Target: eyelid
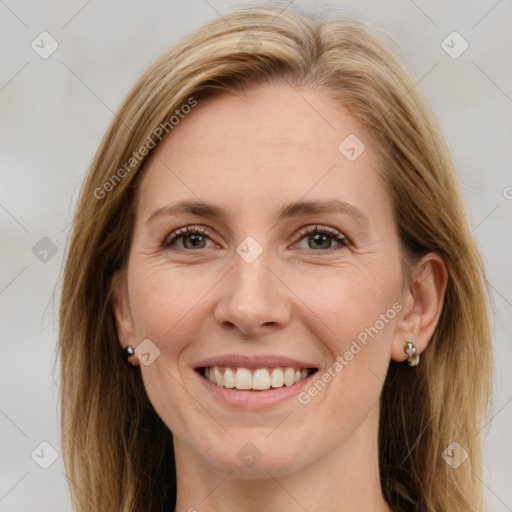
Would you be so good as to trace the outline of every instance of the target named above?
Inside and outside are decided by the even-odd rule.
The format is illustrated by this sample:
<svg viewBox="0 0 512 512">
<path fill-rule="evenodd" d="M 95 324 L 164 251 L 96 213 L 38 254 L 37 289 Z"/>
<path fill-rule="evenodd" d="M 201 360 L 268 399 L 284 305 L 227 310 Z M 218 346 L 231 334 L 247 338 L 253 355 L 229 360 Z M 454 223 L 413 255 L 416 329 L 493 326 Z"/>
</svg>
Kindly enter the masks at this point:
<svg viewBox="0 0 512 512">
<path fill-rule="evenodd" d="M 299 231 L 296 236 L 299 242 L 306 236 L 313 233 L 321 233 L 329 236 L 343 247 L 348 247 L 352 245 L 350 239 L 338 230 L 329 226 L 315 224 L 313 225 L 306 226 Z M 334 247 L 321 251 L 312 251 L 315 252 L 325 253 L 337 249 L 336 247 Z"/>
<path fill-rule="evenodd" d="M 162 249 L 165 249 L 172 245 L 175 240 L 188 234 L 197 234 L 208 237 L 212 242 L 217 243 L 215 239 L 207 228 L 203 226 L 197 225 L 190 225 L 176 229 L 166 236 L 160 245 Z M 191 250 L 186 250 L 189 252 Z"/>
<path fill-rule="evenodd" d="M 313 233 L 321 233 L 329 236 L 334 240 L 342 247 L 348 247 L 352 244 L 348 237 L 338 230 L 332 227 L 316 224 L 303 227 L 299 230 L 294 237 L 298 239 L 292 247 L 301 241 L 306 236 Z M 208 228 L 200 225 L 190 225 L 176 229 L 166 236 L 160 245 L 162 249 L 166 249 L 170 247 L 174 241 L 189 234 L 198 234 L 206 237 L 215 243 L 219 244 L 212 235 Z M 328 249 L 316 251 L 312 250 L 314 252 L 325 253 L 337 249 L 337 247 L 332 247 Z M 191 252 L 194 250 L 188 249 L 184 249 L 178 248 L 177 251 L 182 251 Z"/>
</svg>

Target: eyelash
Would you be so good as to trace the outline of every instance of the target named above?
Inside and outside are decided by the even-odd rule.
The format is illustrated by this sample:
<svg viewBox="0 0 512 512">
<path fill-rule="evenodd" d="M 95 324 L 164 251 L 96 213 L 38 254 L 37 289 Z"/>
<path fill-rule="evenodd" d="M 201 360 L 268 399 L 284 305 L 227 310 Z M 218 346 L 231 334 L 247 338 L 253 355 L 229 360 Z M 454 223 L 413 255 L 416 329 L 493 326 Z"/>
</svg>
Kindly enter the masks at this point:
<svg viewBox="0 0 512 512">
<path fill-rule="evenodd" d="M 314 225 L 301 229 L 297 235 L 300 241 L 304 238 L 309 235 L 318 233 L 329 236 L 330 238 L 339 243 L 339 246 L 323 250 L 317 250 L 309 249 L 315 252 L 329 252 L 346 248 L 350 246 L 348 239 L 341 234 L 338 230 L 325 226 Z M 202 227 L 190 226 L 178 229 L 165 238 L 161 245 L 161 249 L 169 249 L 178 240 L 187 235 L 197 234 L 212 239 L 208 232 L 208 230 Z M 184 252 L 193 252 L 195 249 L 184 249 L 180 248 L 172 250 Z"/>
</svg>

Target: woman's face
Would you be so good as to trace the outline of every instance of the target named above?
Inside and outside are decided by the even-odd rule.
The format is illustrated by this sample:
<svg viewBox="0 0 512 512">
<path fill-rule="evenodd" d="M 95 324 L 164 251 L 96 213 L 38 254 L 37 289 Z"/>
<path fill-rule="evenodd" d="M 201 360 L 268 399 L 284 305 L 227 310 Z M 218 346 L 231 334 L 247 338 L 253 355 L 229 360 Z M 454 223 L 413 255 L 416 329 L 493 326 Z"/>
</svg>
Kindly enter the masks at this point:
<svg viewBox="0 0 512 512">
<path fill-rule="evenodd" d="M 137 201 L 134 231 L 122 300 L 114 302 L 121 342 L 135 346 L 148 339 L 138 352 L 144 384 L 154 408 L 175 436 L 177 461 L 186 460 L 243 476 L 281 475 L 296 471 L 324 457 L 367 457 L 377 443 L 379 397 L 392 353 L 400 353 L 404 338 L 399 323 L 408 305 L 403 285 L 398 239 L 389 196 L 377 169 L 379 165 L 370 137 L 338 103 L 319 91 L 305 90 L 298 92 L 283 84 L 264 85 L 239 95 L 222 95 L 203 101 L 159 144 L 146 166 Z M 224 386 L 208 381 L 221 376 Z"/>
</svg>

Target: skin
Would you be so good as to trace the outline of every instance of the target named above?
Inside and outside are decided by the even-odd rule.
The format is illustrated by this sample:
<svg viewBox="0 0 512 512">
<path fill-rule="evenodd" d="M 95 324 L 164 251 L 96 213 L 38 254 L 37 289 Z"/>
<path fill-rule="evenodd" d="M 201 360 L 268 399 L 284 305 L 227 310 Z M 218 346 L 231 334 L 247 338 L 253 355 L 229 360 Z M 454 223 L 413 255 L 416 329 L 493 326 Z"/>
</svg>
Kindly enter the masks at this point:
<svg viewBox="0 0 512 512">
<path fill-rule="evenodd" d="M 389 196 L 379 172 L 379 162 L 369 136 L 341 105 L 320 91 L 301 89 L 300 94 L 278 81 L 238 94 L 223 94 L 201 102 L 158 146 L 146 165 L 137 199 L 135 227 L 126 274 L 113 277 L 113 304 L 121 346 L 135 346 L 148 337 L 161 352 L 150 366 L 140 365 L 149 399 L 174 436 L 178 485 L 177 511 L 225 512 L 234 511 L 391 511 L 382 497 L 379 480 L 378 441 L 379 397 L 390 360 L 404 361 L 403 341 L 413 340 L 420 354 L 427 346 L 441 313 L 447 275 L 440 257 L 429 253 L 412 270 L 412 279 L 406 283 L 400 261 L 400 247 Z M 360 332 L 372 325 L 398 301 L 402 310 L 305 406 L 294 397 L 266 410 L 247 411 L 224 405 L 207 393 L 192 366 L 203 358 L 222 354 L 276 354 L 313 362 L 322 375 L 349 347 Z M 339 199 L 359 209 L 367 218 L 367 225 L 347 213 L 326 212 L 303 214 L 278 221 L 275 216 L 283 205 L 301 200 Z M 205 201 L 226 209 L 227 217 L 220 219 L 185 213 L 148 217 L 157 209 L 183 199 Z M 196 248 L 186 236 L 164 249 L 161 244 L 173 231 L 186 226 L 202 226 L 208 232 Z M 334 228 L 350 241 L 348 247 L 329 237 L 316 243 L 312 234 L 297 235 L 302 228 L 316 225 Z M 350 133 L 365 142 L 366 150 L 352 163 L 337 148 Z M 264 249 L 260 256 L 250 264 L 240 257 L 235 248 L 249 235 Z M 246 467 L 236 455 L 247 442 L 252 442 L 263 456 L 253 467 Z"/>
</svg>

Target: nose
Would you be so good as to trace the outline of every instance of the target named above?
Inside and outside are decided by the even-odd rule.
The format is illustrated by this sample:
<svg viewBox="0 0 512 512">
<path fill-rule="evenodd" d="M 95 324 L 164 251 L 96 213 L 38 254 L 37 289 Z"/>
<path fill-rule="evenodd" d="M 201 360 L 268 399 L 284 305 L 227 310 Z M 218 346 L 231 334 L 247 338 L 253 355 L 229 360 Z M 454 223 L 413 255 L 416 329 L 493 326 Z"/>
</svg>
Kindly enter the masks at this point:
<svg viewBox="0 0 512 512">
<path fill-rule="evenodd" d="M 288 289 L 279 277 L 277 271 L 271 268 L 270 262 L 265 251 L 255 261 L 248 263 L 235 252 L 234 257 L 234 267 L 222 281 L 223 285 L 219 291 L 221 296 L 215 310 L 216 321 L 222 326 L 233 329 L 237 328 L 244 336 L 255 337 L 264 335 L 284 327 L 289 322 L 291 304 L 287 293 Z"/>
</svg>

